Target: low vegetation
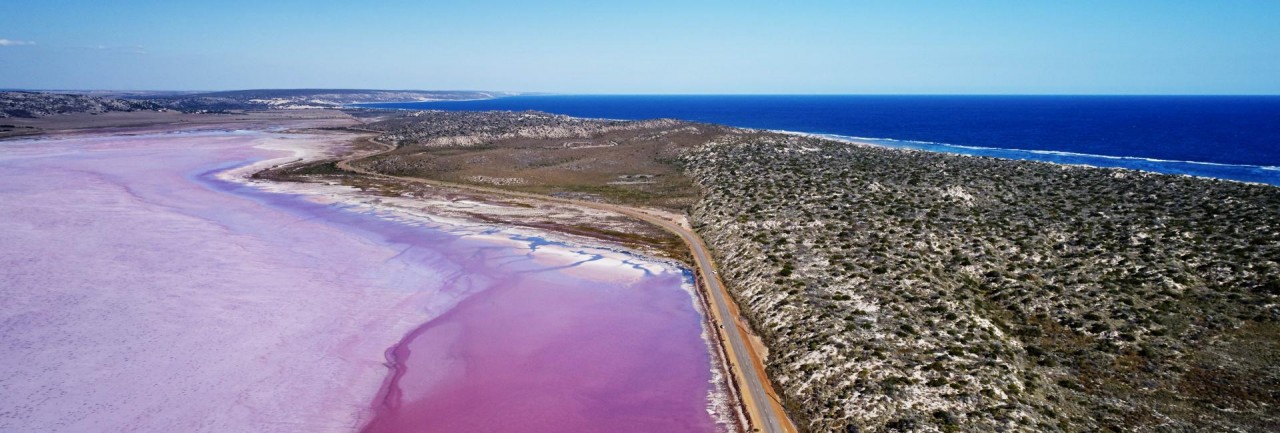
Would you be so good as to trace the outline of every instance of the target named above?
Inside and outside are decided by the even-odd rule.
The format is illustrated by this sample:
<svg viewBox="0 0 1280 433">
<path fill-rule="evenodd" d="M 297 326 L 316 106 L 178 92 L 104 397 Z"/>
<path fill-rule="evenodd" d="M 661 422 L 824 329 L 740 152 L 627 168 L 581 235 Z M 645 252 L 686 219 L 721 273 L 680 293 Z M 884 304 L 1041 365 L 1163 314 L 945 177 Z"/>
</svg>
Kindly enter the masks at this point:
<svg viewBox="0 0 1280 433">
<path fill-rule="evenodd" d="M 0 118 L 34 118 L 58 114 L 77 113 L 92 113 L 96 114 L 119 111 L 143 111 L 164 109 L 161 105 L 146 101 L 135 101 L 111 98 L 103 98 L 83 95 L 57 94 L 30 92 L 0 92 Z"/>
<path fill-rule="evenodd" d="M 707 195 L 692 208 L 695 227 L 717 251 L 726 278 L 771 348 L 768 368 L 805 428 L 814 431 L 1273 431 L 1280 427 L 1280 323 L 1280 188 L 1212 180 L 877 148 L 816 139 L 766 134 L 729 136 L 688 153 L 683 161 Z"/>
<path fill-rule="evenodd" d="M 188 113 L 222 113 L 249 110 L 281 110 L 337 108 L 356 103 L 383 102 L 405 102 L 488 98 L 505 95 L 499 92 L 445 91 L 326 89 L 264 89 L 198 93 L 186 92 L 98 92 L 87 94 L 18 91 L 0 92 L 0 118 L 38 118 L 53 115 L 79 113 L 100 114 L 110 112 L 151 111 L 174 111 Z"/>
<path fill-rule="evenodd" d="M 726 133 L 725 127 L 668 120 L 641 121 L 637 122 L 575 118 L 536 112 L 458 112 L 424 111 L 368 124 L 364 128 L 385 132 L 379 139 L 397 146 L 396 150 L 365 161 L 367 168 L 383 173 L 489 186 L 574 198 L 684 210 L 698 198 L 699 190 L 679 167 L 679 158 L 685 151 Z"/>
</svg>

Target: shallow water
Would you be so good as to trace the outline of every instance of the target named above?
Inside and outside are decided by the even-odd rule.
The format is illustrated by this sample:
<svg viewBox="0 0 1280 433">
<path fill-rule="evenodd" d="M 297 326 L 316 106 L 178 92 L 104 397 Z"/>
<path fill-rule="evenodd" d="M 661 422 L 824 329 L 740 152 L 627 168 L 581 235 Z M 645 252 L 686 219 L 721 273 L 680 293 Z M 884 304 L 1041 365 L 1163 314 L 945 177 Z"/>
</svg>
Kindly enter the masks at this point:
<svg viewBox="0 0 1280 433">
<path fill-rule="evenodd" d="M 554 270 L 532 269 L 471 298 L 413 333 L 391 355 L 401 367 L 382 395 L 382 406 L 366 432 L 439 431 L 499 431 L 552 432 L 571 431 L 648 432 L 715 431 L 714 425 L 696 399 L 678 397 L 705 394 L 707 353 L 688 350 L 688 345 L 699 339 L 699 328 L 688 326 L 690 310 L 685 294 L 663 288 L 682 283 L 682 275 L 653 276 L 627 286 L 564 278 Z"/>
<path fill-rule="evenodd" d="M 573 246 L 515 233 L 448 226 L 296 195 L 276 193 L 221 178 L 224 170 L 255 161 L 289 155 L 254 147 L 302 138 L 268 133 L 216 132 L 0 141 L 0 286 L 0 431 L 360 431 L 555 431 L 715 431 L 720 428 L 706 408 L 715 394 L 708 348 L 683 269 L 604 249 Z"/>
</svg>

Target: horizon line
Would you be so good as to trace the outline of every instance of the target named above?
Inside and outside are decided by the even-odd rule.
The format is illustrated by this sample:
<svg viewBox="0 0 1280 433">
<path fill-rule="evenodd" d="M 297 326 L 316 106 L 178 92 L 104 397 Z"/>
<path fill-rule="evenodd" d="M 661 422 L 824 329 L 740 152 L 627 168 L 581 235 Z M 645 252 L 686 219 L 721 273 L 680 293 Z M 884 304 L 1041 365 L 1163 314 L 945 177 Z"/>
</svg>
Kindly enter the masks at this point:
<svg viewBox="0 0 1280 433">
<path fill-rule="evenodd" d="M 49 93 L 56 92 L 111 92 L 202 93 L 266 90 L 304 90 L 327 91 L 325 90 L 404 92 L 487 92 L 513 94 L 510 96 L 1246 96 L 1269 97 L 1280 96 L 1280 93 L 1054 93 L 980 93 L 912 92 L 832 92 L 828 93 L 802 92 L 727 92 L 723 93 L 657 92 L 618 93 L 612 92 L 565 92 L 453 89 L 370 88 L 348 87 L 261 87 L 189 90 L 157 89 L 61 88 L 16 88 L 0 87 L 0 91 L 41 92 Z"/>
</svg>

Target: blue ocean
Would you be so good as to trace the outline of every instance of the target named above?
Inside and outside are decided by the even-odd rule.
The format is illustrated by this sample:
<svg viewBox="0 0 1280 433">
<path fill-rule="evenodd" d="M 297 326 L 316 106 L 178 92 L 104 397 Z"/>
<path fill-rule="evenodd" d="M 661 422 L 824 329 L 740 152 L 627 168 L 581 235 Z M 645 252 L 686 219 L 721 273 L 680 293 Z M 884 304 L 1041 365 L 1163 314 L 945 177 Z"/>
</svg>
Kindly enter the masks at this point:
<svg viewBox="0 0 1280 433">
<path fill-rule="evenodd" d="M 408 109 L 464 110 L 535 110 L 581 117 L 621 119 L 673 118 L 751 128 L 811 133 L 893 147 L 973 155 L 1122 168 L 1280 185 L 1280 96 L 839 96 L 569 95 L 523 96 L 471 101 L 365 104 L 369 107 Z"/>
</svg>

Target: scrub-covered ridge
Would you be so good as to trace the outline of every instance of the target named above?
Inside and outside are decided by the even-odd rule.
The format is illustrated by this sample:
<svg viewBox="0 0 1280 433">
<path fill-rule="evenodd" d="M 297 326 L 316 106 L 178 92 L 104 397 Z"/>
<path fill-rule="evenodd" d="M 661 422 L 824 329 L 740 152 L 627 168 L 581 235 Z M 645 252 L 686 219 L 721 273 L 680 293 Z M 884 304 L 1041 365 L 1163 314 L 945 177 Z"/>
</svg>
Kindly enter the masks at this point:
<svg viewBox="0 0 1280 433">
<path fill-rule="evenodd" d="M 1263 431 L 1280 427 L 1275 407 L 1280 401 L 1280 305 L 1280 188 L 1205 179 L 886 149 L 804 137 L 767 134 L 728 136 L 689 152 L 683 162 L 707 195 L 692 208 L 693 225 L 718 252 L 723 276 L 771 348 L 768 366 L 799 423 L 813 431 L 1100 431 Z"/>
</svg>

